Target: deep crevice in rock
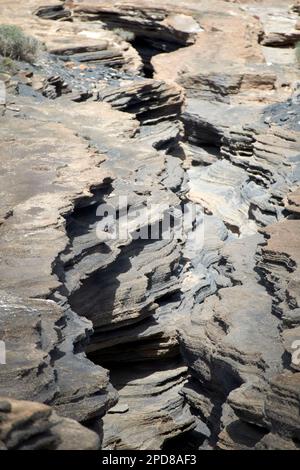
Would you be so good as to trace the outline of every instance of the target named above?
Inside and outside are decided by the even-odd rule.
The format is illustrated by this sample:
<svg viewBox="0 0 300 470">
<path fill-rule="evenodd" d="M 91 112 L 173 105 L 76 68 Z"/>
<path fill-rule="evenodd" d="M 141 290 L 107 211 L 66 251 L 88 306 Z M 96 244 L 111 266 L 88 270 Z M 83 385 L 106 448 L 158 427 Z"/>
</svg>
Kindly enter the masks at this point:
<svg viewBox="0 0 300 470">
<path fill-rule="evenodd" d="M 191 76 L 174 70 L 174 84 L 169 84 L 159 63 L 159 52 L 170 52 L 170 60 L 195 40 L 194 33 L 175 29 L 183 21 L 196 26 L 191 16 L 169 15 L 164 8 L 156 12 L 134 8 L 102 11 L 83 2 L 73 12 L 73 2 L 59 6 L 44 7 L 36 14 L 47 19 L 68 19 L 72 15 L 77 28 L 82 20 L 87 29 L 102 20 L 112 29 L 119 27 L 136 35 L 130 42 L 143 58 L 145 79 L 136 72 L 126 76 L 126 49 L 111 51 L 108 44 L 87 45 L 82 53 L 76 45 L 54 53 L 66 61 L 76 62 L 68 93 L 72 94 L 73 81 L 91 87 L 67 99 L 64 79 L 53 74 L 36 93 L 57 100 L 59 112 L 44 104 L 54 130 L 67 141 L 77 135 L 76 146 L 88 141 L 96 156 L 103 152 L 107 160 L 96 163 L 89 161 L 95 172 L 102 165 L 113 173 L 113 177 L 89 186 L 92 175 L 85 167 L 89 179 L 69 189 L 73 195 L 64 208 L 58 205 L 60 217 L 64 213 L 67 245 L 52 265 L 53 284 L 57 277 L 61 285 L 49 288 L 49 295 L 65 312 L 54 321 L 56 344 L 52 346 L 53 338 L 42 338 L 49 329 L 45 319 L 32 327 L 38 337 L 36 349 L 49 347 L 49 358 L 36 366 L 37 377 L 43 376 L 50 366 L 54 369 L 48 389 L 60 381 L 61 390 L 55 390 L 43 400 L 101 433 L 103 419 L 105 448 L 142 448 L 149 445 L 166 450 L 205 448 L 268 448 L 281 439 L 296 447 L 298 443 L 291 433 L 281 434 L 294 425 L 288 414 L 277 415 L 281 398 L 295 403 L 294 382 L 298 369 L 291 361 L 291 341 L 299 323 L 297 285 L 297 231 L 294 224 L 299 220 L 298 194 L 292 194 L 298 183 L 296 120 L 299 99 L 297 93 L 286 102 L 287 84 L 278 91 L 276 82 L 280 75 L 279 65 L 265 69 L 255 48 L 258 39 L 267 39 L 256 32 L 253 15 L 240 17 L 244 56 L 238 74 L 226 64 L 214 71 L 215 63 L 206 76 L 200 59 L 206 48 L 186 50 L 188 59 L 192 61 Z M 176 209 L 186 203 L 202 209 L 203 217 L 195 218 L 190 228 L 193 235 L 205 225 L 205 238 L 199 246 L 187 239 L 128 240 L 123 243 L 106 239 L 110 227 L 106 227 L 100 240 L 96 238 L 97 207 L 125 192 L 131 196 L 128 208 L 144 205 L 149 196 L 156 202 L 166 198 Z M 209 39 L 220 32 L 233 48 L 227 22 L 236 20 L 225 11 L 220 13 L 208 14 Z M 108 380 L 99 391 L 97 364 L 110 368 L 112 383 L 119 392 L 119 404 L 107 398 Z M 108 115 L 115 120 L 113 132 L 106 123 L 93 122 L 87 111 L 91 108 L 95 121 L 103 103 L 125 113 Z M 187 109 L 181 114 L 183 95 L 177 81 L 187 90 Z M 46 229 L 63 228 L 56 213 Z M 74 59 L 92 65 L 94 52 L 103 65 L 79 66 Z M 67 167 L 59 162 L 53 188 Z M 91 379 L 91 392 L 85 404 L 85 379 Z M 50 69 L 71 77 L 57 61 Z M 77 103 L 71 118 L 66 112 L 71 100 Z M 43 202 L 32 209 L 39 215 L 48 203 Z M 0 224 L 6 226 L 15 221 L 13 213 Z M 26 119 L 33 111 L 22 102 Z M 141 32 L 140 14 L 146 22 L 145 34 Z M 106 60 L 119 71 L 105 69 Z M 286 229 L 289 243 L 282 247 Z M 86 352 L 91 362 L 80 362 Z M 136 436 L 128 432 L 128 428 L 137 429 Z M 163 79 L 151 80 L 154 72 Z M 221 31 L 213 25 L 219 18 Z M 30 375 L 25 367 L 22 377 Z M 269 45 L 277 44 L 269 37 Z M 142 226 L 149 233 L 150 225 Z M 180 120 L 185 128 L 184 138 Z"/>
</svg>

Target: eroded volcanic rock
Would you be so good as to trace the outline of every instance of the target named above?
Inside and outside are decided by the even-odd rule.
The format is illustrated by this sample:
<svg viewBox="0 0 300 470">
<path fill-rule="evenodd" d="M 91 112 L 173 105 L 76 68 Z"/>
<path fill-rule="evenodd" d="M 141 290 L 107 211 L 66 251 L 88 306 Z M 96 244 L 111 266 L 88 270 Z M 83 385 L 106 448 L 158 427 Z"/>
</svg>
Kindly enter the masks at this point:
<svg viewBox="0 0 300 470">
<path fill-rule="evenodd" d="M 295 45 L 299 38 L 299 9 L 296 3 L 291 9 L 283 0 L 244 1 L 240 2 L 177 0 L 172 2 L 79 0 L 62 2 L 31 0 L 18 5 L 2 0 L 0 22 L 18 25 L 44 43 L 33 63 L 15 61 L 14 66 L 0 73 L 0 138 L 2 143 L 0 154 L 0 342 L 6 348 L 5 364 L 0 364 L 0 448 L 8 449 L 160 449 L 168 446 L 217 449 L 298 449 L 300 440 L 299 403 L 300 293 L 299 261 L 300 99 Z M 189 224 L 178 228 L 183 208 L 189 215 Z M 105 220 L 103 208 L 113 211 L 116 220 Z M 160 229 L 168 222 L 168 237 Z"/>
<path fill-rule="evenodd" d="M 104 2 L 79 0 L 77 1 L 66 1 L 64 5 L 66 12 L 70 11 L 73 16 L 82 18 L 84 20 L 101 20 L 113 28 L 120 27 L 130 31 L 138 36 L 146 37 L 149 42 L 154 44 L 161 50 L 168 48 L 168 44 L 182 45 L 183 46 L 193 43 L 198 32 L 201 31 L 201 27 L 193 17 L 185 14 L 185 9 L 181 7 L 180 2 L 173 3 L 162 7 L 159 2 L 154 2 L 140 1 L 139 3 L 123 1 L 117 2 L 110 1 Z"/>
<path fill-rule="evenodd" d="M 96 433 L 87 429 L 74 420 L 60 417 L 47 406 L 43 404 L 26 401 L 9 399 L 1 397 L 0 402 L 0 416 L 1 420 L 0 441 L 0 450 L 42 450 L 46 449 L 57 450 L 97 450 L 100 446 L 99 438 Z"/>
</svg>

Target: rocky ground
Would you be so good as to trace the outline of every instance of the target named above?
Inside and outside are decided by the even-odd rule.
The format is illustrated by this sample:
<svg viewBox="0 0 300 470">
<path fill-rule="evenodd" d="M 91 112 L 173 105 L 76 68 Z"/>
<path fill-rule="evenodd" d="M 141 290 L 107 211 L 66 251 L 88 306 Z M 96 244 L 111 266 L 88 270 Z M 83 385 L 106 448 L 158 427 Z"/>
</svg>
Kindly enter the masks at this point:
<svg viewBox="0 0 300 470">
<path fill-rule="evenodd" d="M 0 68 L 0 142 L 0 339 L 6 345 L 6 364 L 0 364 L 0 448 L 7 449 L 268 449 L 300 449 L 300 101 L 299 68 L 295 47 L 300 38 L 300 3 L 289 4 L 284 0 L 206 0 L 140 1 L 58 0 L 15 2 L 0 0 L 0 24 L 16 24 L 44 44 L 32 64 L 18 61 Z M 160 226 L 167 214 L 154 210 L 147 221 L 139 214 L 149 204 L 167 204 L 175 221 L 177 211 L 185 206 L 191 215 L 191 225 L 178 233 L 173 222 L 168 236 L 152 239 L 135 236 Z M 112 237 L 109 229 L 99 229 L 101 203 L 118 209 L 119 225 L 123 228 L 122 210 L 132 210 L 127 237 Z"/>
</svg>

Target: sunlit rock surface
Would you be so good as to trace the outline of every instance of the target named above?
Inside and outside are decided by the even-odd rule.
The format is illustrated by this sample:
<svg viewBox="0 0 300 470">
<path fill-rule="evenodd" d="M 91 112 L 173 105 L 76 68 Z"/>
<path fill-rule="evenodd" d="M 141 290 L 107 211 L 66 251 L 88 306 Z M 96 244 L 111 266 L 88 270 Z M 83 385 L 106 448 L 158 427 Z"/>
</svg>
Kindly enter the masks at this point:
<svg viewBox="0 0 300 470">
<path fill-rule="evenodd" d="M 16 61 L 13 67 L 0 68 L 0 132 L 0 340 L 5 346 L 5 358 L 0 365 L 0 447 L 6 449 L 157 449 L 188 444 L 194 449 L 298 449 L 300 440 L 299 402 L 300 346 L 299 231 L 300 127 L 299 67 L 295 46 L 299 39 L 299 4 L 289 5 L 282 0 L 228 2 L 223 0 L 130 1 L 31 1 L 18 3 L 1 0 L 0 23 L 18 25 L 44 43 L 32 64 Z M 101 226 L 101 206 L 114 209 L 123 236 L 112 236 L 112 226 Z M 168 238 L 157 231 L 168 215 L 156 209 L 159 204 L 167 205 L 172 215 Z M 175 219 L 185 206 L 190 214 L 189 225 L 178 232 Z M 137 236 L 152 230 L 159 234 L 153 238 Z M 128 224 L 120 215 L 129 209 L 131 214 Z M 140 210 L 153 204 L 147 219 Z"/>
</svg>

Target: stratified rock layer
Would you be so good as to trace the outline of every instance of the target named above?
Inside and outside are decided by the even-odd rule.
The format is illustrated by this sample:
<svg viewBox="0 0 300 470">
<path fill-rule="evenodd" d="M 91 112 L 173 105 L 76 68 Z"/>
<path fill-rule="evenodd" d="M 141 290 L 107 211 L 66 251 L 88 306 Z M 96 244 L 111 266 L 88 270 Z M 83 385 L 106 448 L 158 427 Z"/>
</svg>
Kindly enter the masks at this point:
<svg viewBox="0 0 300 470">
<path fill-rule="evenodd" d="M 0 262 L 0 339 L 6 347 L 5 363 L 0 365 L 0 446 L 9 449 L 132 449 L 159 449 L 185 436 L 195 448 L 230 449 L 299 449 L 299 349 L 300 345 L 299 264 L 299 180 L 300 146 L 298 69 L 294 47 L 299 38 L 298 6 L 289 9 L 284 1 L 241 2 L 176 0 L 172 2 L 76 0 L 63 2 L 30 0 L 17 6 L 5 0 L 1 2 L 1 22 L 19 25 L 45 43 L 33 64 L 20 63 L 1 74 L 0 129 L 1 149 Z M 183 207 L 189 215 L 189 224 L 177 229 Z M 118 223 L 104 218 L 105 208 L 113 212 Z M 167 237 L 160 229 L 169 221 Z"/>
<path fill-rule="evenodd" d="M 20 401 L 1 397 L 0 402 L 0 416 L 1 420 L 0 437 L 0 450 L 7 450 L 95 450 L 99 449 L 100 445 L 99 437 L 93 432 L 80 425 L 78 422 L 67 418 L 61 418 L 47 406 L 39 403 L 35 403 L 27 401 Z"/>
</svg>

